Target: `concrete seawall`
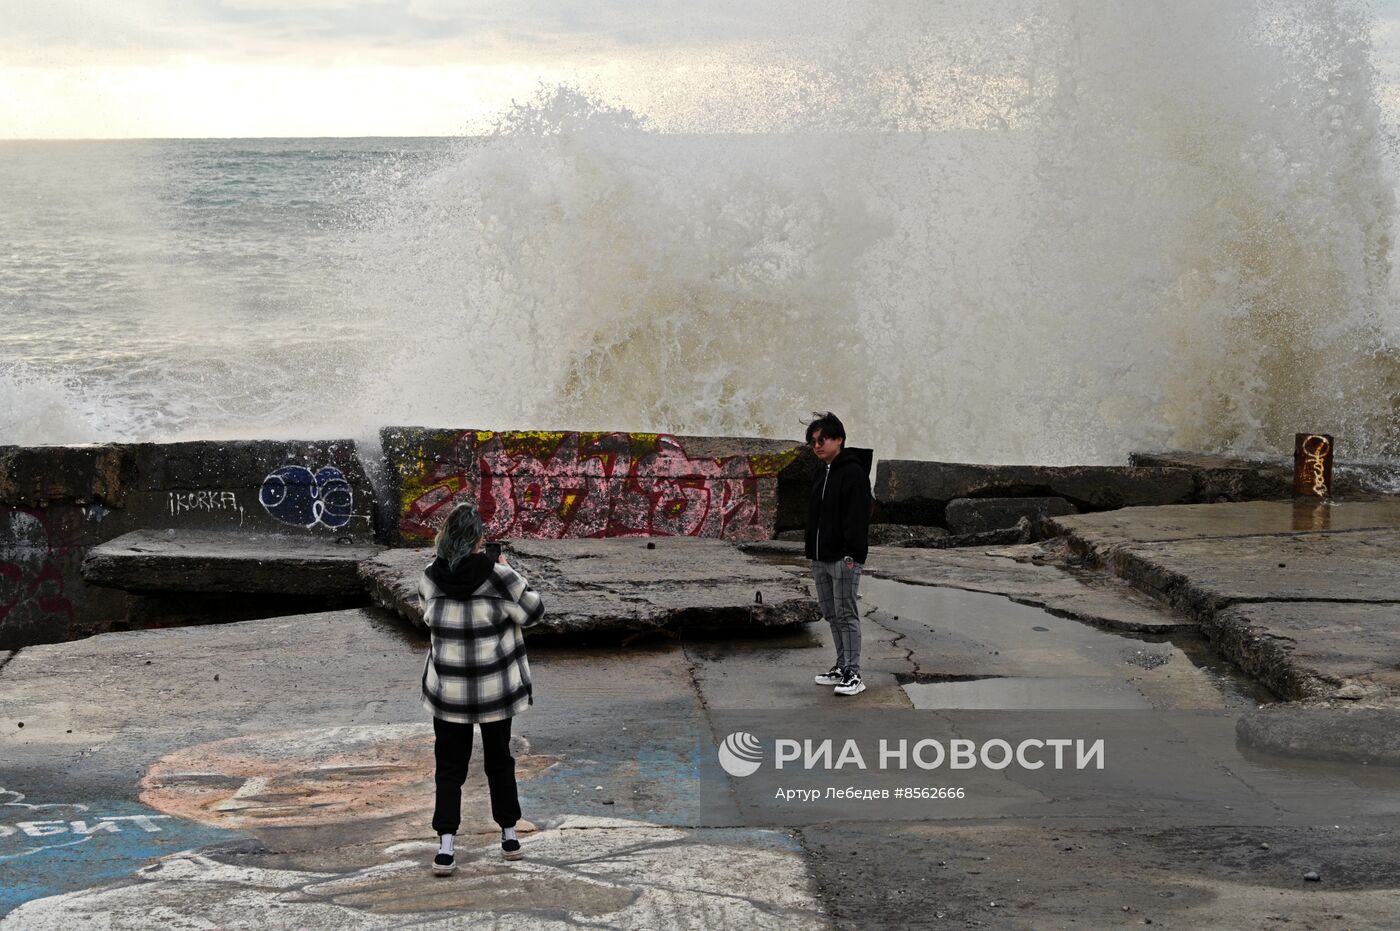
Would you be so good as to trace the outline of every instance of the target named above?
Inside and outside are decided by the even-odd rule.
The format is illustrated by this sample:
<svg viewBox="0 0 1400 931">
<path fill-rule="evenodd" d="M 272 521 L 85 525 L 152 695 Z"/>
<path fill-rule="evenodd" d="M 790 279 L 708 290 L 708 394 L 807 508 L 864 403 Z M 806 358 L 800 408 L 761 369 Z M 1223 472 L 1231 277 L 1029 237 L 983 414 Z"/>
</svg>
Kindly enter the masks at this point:
<svg viewBox="0 0 1400 931">
<path fill-rule="evenodd" d="M 757 438 L 677 436 L 636 432 L 498 431 L 390 426 L 381 430 L 378 447 L 348 439 L 111 444 L 61 447 L 0 447 L 0 651 L 138 626 L 267 615 L 257 598 L 277 597 L 266 586 L 219 590 L 197 583 L 198 567 L 184 571 L 185 587 L 152 593 L 85 582 L 82 564 L 94 547 L 139 530 L 176 544 L 199 537 L 203 551 L 222 533 L 243 536 L 233 547 L 256 558 L 259 545 L 283 555 L 301 540 L 310 551 L 327 547 L 425 546 L 450 508 L 462 499 L 479 501 L 492 538 L 526 540 L 691 536 L 739 542 L 763 541 L 804 528 L 810 484 L 821 464 L 800 442 Z M 1184 455 L 1150 458 L 1152 466 L 1059 468 L 883 461 L 875 478 L 876 520 L 909 532 L 933 526 L 962 535 L 950 542 L 983 543 L 985 532 L 1081 511 L 1277 494 L 1275 468 Z M 283 598 L 313 597 L 316 587 L 286 589 Z M 277 613 L 322 607 L 287 601 Z M 109 571 L 92 578 L 116 586 Z M 855 449 L 869 465 L 875 452 Z"/>
<path fill-rule="evenodd" d="M 84 582 L 82 564 L 93 547 L 134 531 L 152 531 L 175 539 L 182 534 L 225 533 L 315 544 L 425 546 L 449 508 L 459 500 L 480 499 L 493 536 L 520 539 L 684 535 L 734 540 L 770 539 L 779 529 L 801 525 L 815 459 L 796 442 L 747 438 L 681 437 L 639 433 L 507 432 L 387 427 L 382 449 L 358 448 L 353 440 L 230 441 L 0 448 L 0 650 L 73 639 L 141 624 L 139 596 Z M 217 595 L 188 603 L 218 609 Z"/>
<path fill-rule="evenodd" d="M 368 481 L 351 440 L 257 441 L 0 448 L 0 648 L 69 640 L 122 626 L 130 615 L 133 600 L 124 592 L 85 584 L 79 570 L 91 547 L 134 530 L 224 530 L 371 540 L 374 531 L 366 506 L 371 497 Z"/>
</svg>

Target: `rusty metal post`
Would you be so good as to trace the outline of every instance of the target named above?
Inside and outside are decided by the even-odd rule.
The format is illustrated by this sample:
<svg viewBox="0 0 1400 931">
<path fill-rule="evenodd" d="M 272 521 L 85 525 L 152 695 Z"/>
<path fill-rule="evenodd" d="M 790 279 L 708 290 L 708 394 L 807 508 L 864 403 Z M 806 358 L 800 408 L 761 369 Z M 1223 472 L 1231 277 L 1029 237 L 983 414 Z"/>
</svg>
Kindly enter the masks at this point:
<svg viewBox="0 0 1400 931">
<path fill-rule="evenodd" d="M 1296 433 L 1295 438 L 1295 459 L 1294 492 L 1297 497 L 1327 498 L 1332 495 L 1333 488 L 1332 475 L 1334 444 L 1332 435 L 1304 433 Z"/>
</svg>

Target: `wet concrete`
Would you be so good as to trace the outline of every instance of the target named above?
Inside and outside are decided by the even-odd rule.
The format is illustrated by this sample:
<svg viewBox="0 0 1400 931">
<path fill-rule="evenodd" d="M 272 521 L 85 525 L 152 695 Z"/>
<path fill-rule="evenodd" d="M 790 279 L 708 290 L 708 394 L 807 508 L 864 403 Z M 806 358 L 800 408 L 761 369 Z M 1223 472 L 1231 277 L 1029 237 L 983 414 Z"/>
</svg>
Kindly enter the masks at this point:
<svg viewBox="0 0 1400 931">
<path fill-rule="evenodd" d="M 1028 928 L 1141 926 L 1390 928 L 1400 896 L 1393 841 L 1400 824 L 1400 769 L 1283 757 L 1236 741 L 1235 717 L 1268 698 L 1209 654 L 1163 607 L 1020 547 L 1005 553 L 872 554 L 862 594 L 866 694 L 845 699 L 811 682 L 833 657 L 825 623 L 738 636 L 646 640 L 627 647 L 531 644 L 537 703 L 517 720 L 515 750 L 528 829 L 521 863 L 498 859 L 479 769 L 467 781 L 459 873 L 443 881 L 430 876 L 431 735 L 416 692 L 426 643 L 420 632 L 376 609 L 334 612 L 198 628 L 115 634 L 19 651 L 0 671 L 0 849 L 6 873 L 0 928 L 144 927 L 156 909 L 167 923 L 309 927 L 655 927 Z M 876 727 L 886 714 L 959 721 L 955 686 L 1009 723 L 1058 714 L 1067 728 L 1091 734 L 1093 722 L 1129 721 L 1144 750 L 1085 785 L 1064 777 L 954 804 L 903 812 L 899 819 L 864 819 L 857 805 L 784 829 L 748 820 L 733 783 L 705 776 L 730 714 L 785 713 L 794 729 L 848 714 Z M 1136 618 L 1148 631 L 1116 631 L 1021 602 L 1037 598 L 1056 604 L 1101 604 L 1108 619 Z M 805 567 L 767 562 L 765 568 L 803 594 Z M 1114 698 L 1107 706 L 1053 709 L 1097 692 Z"/>
<path fill-rule="evenodd" d="M 1134 543 L 1146 543 L 1185 540 L 1216 539 L 1283 534 L 1388 529 L 1400 525 L 1400 498 L 1342 500 L 1330 503 L 1307 501 L 1266 501 L 1129 508 L 1117 511 L 1051 518 L 1052 525 L 1073 540 L 1093 547 Z"/>
<path fill-rule="evenodd" d="M 1112 513 L 1055 518 L 1051 522 L 1075 551 L 1182 614 L 1197 619 L 1216 649 L 1283 697 L 1300 700 L 1335 698 L 1381 700 L 1397 694 L 1395 669 L 1400 666 L 1400 643 L 1392 623 L 1400 611 L 1400 499 L 1346 500 L 1336 503 L 1260 502 L 1126 510 Z"/>
<path fill-rule="evenodd" d="M 903 686 L 916 708 L 972 710 L 1069 710 L 1145 709 L 1151 707 L 1147 700 L 1127 682 L 1105 677 L 1065 677 L 992 678 L 942 683 L 914 683 Z"/>
<path fill-rule="evenodd" d="M 925 821 L 861 822 L 856 818 L 812 823 L 797 829 L 821 898 L 839 928 L 1044 928 L 1157 926 L 1176 927 L 1388 927 L 1400 896 L 1392 843 L 1400 827 L 1396 773 L 1259 754 L 1236 743 L 1228 717 L 1272 696 L 1209 651 L 1200 635 L 1177 632 L 1173 637 L 1108 632 L 997 596 L 867 577 L 862 585 L 868 697 L 876 708 L 908 704 L 944 714 L 958 707 L 1046 710 L 1066 706 L 1070 722 L 1090 708 L 1150 708 L 1162 714 L 1160 731 L 1143 730 L 1144 743 L 1173 743 L 1182 796 L 1175 801 L 1126 792 L 1112 801 L 1125 813 L 1113 818 L 1001 816 L 963 821 L 975 806 L 930 811 Z M 846 710 L 846 700 L 807 684 L 829 657 L 832 643 L 822 624 L 808 635 L 760 643 L 687 645 L 700 691 L 711 710 L 779 706 L 816 714 L 823 707 Z M 1187 709 L 1224 709 L 1227 718 L 1186 729 L 1166 714 Z M 1087 810 L 1108 806 L 1110 796 L 1089 796 L 1081 801 Z M 935 701 L 980 689 L 977 701 Z M 1321 888 L 1301 878 L 1310 869 L 1326 877 Z M 1073 809 L 1070 794 L 1057 803 Z M 1109 701 L 1083 701 L 1096 693 Z"/>
<path fill-rule="evenodd" d="M 923 658 L 913 673 L 915 681 L 905 686 L 916 707 L 1003 708 L 1215 708 L 1251 706 L 1272 696 L 1204 650 L 1200 637 L 1183 632 L 1170 636 L 1108 631 L 993 595 L 936 586 L 918 586 L 872 577 L 863 583 L 871 621 L 901 634 L 900 646 Z M 930 677 L 965 681 L 929 682 Z M 1036 704 L 1053 698 L 1062 704 Z"/>
<path fill-rule="evenodd" d="M 1196 622 L 1162 609 L 1155 600 L 1136 591 L 1131 585 L 1099 573 L 1076 573 L 1065 570 L 1063 555 L 1042 545 L 1019 546 L 932 551 L 882 548 L 871 559 L 868 575 L 919 585 L 932 585 L 1005 596 L 1013 600 L 1105 628 L 1144 632 L 1168 632 L 1193 628 Z"/>
</svg>

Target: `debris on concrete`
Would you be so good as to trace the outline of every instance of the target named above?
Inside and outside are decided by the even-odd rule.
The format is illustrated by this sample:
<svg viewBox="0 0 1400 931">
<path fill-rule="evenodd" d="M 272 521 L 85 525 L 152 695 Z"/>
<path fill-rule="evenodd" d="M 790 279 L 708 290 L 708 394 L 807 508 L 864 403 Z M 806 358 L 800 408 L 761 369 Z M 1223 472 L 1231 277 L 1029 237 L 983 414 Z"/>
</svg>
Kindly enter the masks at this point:
<svg viewBox="0 0 1400 931">
<path fill-rule="evenodd" d="M 980 533 L 1016 527 L 1023 518 L 1035 524 L 1050 516 L 1061 516 L 1078 513 L 1078 508 L 1062 497 L 994 497 L 990 498 L 960 498 L 951 500 L 946 507 L 945 517 L 948 528 L 955 534 Z"/>
</svg>

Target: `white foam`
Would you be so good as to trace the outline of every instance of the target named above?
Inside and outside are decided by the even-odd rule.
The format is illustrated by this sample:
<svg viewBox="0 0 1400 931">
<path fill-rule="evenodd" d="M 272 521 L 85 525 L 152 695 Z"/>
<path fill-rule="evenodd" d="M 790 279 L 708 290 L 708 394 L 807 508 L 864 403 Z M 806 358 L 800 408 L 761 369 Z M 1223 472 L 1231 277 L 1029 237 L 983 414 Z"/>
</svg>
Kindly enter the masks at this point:
<svg viewBox="0 0 1400 931">
<path fill-rule="evenodd" d="M 0 443 L 20 445 L 71 444 L 96 442 L 131 433 L 136 427 L 136 416 L 102 394 L 99 388 L 85 384 L 78 378 L 57 373 L 44 373 L 24 365 L 0 366 Z"/>
<path fill-rule="evenodd" d="M 548 89 L 506 116 L 497 133 L 415 184 L 397 188 L 363 238 L 358 313 L 387 322 L 365 369 L 360 410 L 377 420 L 453 425 L 607 428 L 795 436 L 809 411 L 832 408 L 846 418 L 852 441 L 887 455 L 994 461 L 1117 461 L 1136 448 L 1287 449 L 1299 428 L 1345 435 L 1353 455 L 1393 458 L 1400 446 L 1391 397 L 1400 381 L 1398 306 L 1390 269 L 1396 213 L 1366 45 L 1367 19 L 1343 6 L 1193 2 L 1159 9 L 1086 3 L 1026 4 L 1020 32 L 981 37 L 982 73 L 965 73 L 964 104 L 984 93 L 982 129 L 969 108 L 927 104 L 897 90 L 948 78 L 947 62 L 909 52 L 942 38 L 936 31 L 901 40 L 903 83 L 869 62 L 897 22 L 869 32 L 860 54 L 829 56 L 794 130 L 775 136 L 687 136 L 654 132 L 642 118 L 571 88 Z"/>
<path fill-rule="evenodd" d="M 1392 271 L 1399 213 L 1362 6 L 1285 0 L 1189 0 L 1158 6 L 1069 0 L 989 0 L 976 4 L 884 4 L 818 6 L 789 43 L 778 30 L 693 72 L 658 71 L 644 100 L 695 125 L 778 127 L 767 135 L 662 133 L 655 122 L 575 87 L 546 88 L 503 116 L 495 133 L 422 161 L 389 157 L 369 178 L 351 177 L 342 255 L 277 277 L 288 290 L 301 275 L 308 297 L 264 319 L 241 312 L 204 320 L 186 289 L 151 286 L 158 325 L 133 343 L 114 325 L 111 356 L 83 376 L 5 376 L 0 439 L 12 442 L 211 436 L 371 435 L 384 423 L 487 427 L 613 429 L 797 437 L 812 410 L 835 409 L 847 422 L 851 442 L 887 456 L 1011 462 L 1120 462 L 1131 449 L 1262 450 L 1287 457 L 1295 430 L 1331 432 L 1356 459 L 1400 460 L 1400 294 Z M 724 88 L 751 90 L 734 117 L 714 108 Z"/>
</svg>

